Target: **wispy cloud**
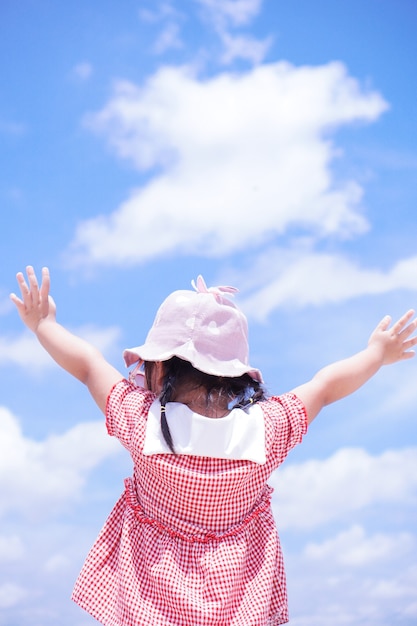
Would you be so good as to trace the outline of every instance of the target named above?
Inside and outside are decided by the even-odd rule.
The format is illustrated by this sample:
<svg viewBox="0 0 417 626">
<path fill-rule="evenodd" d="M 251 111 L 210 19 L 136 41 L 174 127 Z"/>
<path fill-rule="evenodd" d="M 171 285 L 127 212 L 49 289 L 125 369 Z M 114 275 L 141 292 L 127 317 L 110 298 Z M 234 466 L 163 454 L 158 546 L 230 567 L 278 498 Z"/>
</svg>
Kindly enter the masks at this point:
<svg viewBox="0 0 417 626">
<path fill-rule="evenodd" d="M 156 54 L 162 54 L 170 50 L 183 48 L 184 45 L 180 35 L 180 26 L 176 23 L 172 22 L 167 24 L 157 38 L 153 46 L 153 52 Z"/>
<path fill-rule="evenodd" d="M 263 0 L 195 0 L 197 4 L 204 8 L 209 18 L 218 28 L 231 27 L 238 27 L 247 26 L 260 12 L 262 6 Z"/>
<path fill-rule="evenodd" d="M 22 542 L 19 536 L 15 534 L 8 535 L 0 535 L 0 563 L 2 563 L 19 560 L 23 557 L 25 550 Z"/>
<path fill-rule="evenodd" d="M 243 34 L 236 35 L 222 30 L 219 35 L 223 45 L 223 50 L 220 56 L 221 63 L 225 65 L 229 65 L 238 59 L 245 59 L 255 65 L 260 64 L 265 58 L 273 42 L 272 37 L 268 37 L 264 39 L 257 39 L 251 36 Z"/>
<path fill-rule="evenodd" d="M 410 533 L 406 532 L 387 534 L 389 533 L 376 533 L 369 536 L 361 525 L 356 524 L 351 527 L 328 539 L 321 543 L 312 542 L 307 544 L 304 551 L 305 556 L 310 560 L 321 561 L 331 558 L 342 566 L 361 567 L 365 564 L 375 563 L 396 558 L 400 558 L 416 548 L 416 538 Z"/>
<path fill-rule="evenodd" d="M 298 464 L 286 465 L 272 480 L 272 485 L 276 480 L 279 485 L 276 500 L 276 506 L 279 513 L 281 528 L 310 529 L 338 520 L 344 519 L 347 514 L 353 511 L 359 511 L 376 504 L 391 504 L 410 501 L 417 495 L 417 448 L 387 451 L 375 457 L 361 448 L 343 448 L 326 460 L 311 460 Z"/>
<path fill-rule="evenodd" d="M 151 8 L 142 7 L 139 11 L 139 19 L 143 22 L 162 29 L 157 35 L 152 47 L 153 54 L 162 55 L 171 50 L 178 50 L 184 48 L 184 43 L 181 33 L 181 28 L 182 24 L 186 18 L 183 12 L 178 10 L 172 2 L 162 2 Z"/>
<path fill-rule="evenodd" d="M 104 426 L 101 422 L 80 423 L 61 435 L 51 435 L 43 441 L 36 441 L 26 437 L 23 433 L 17 419 L 8 409 L 0 407 L 0 516 L 10 512 L 15 512 L 36 518 L 48 517 L 70 506 L 78 496 L 89 471 L 105 459 L 119 451 L 120 447 L 117 442 L 106 434 Z"/>
<path fill-rule="evenodd" d="M 86 81 L 92 76 L 93 72 L 93 67 L 91 63 L 86 61 L 83 61 L 74 66 L 72 70 L 72 76 L 77 79 L 81 81 Z"/>
<path fill-rule="evenodd" d="M 219 57 L 220 62 L 226 66 L 238 59 L 243 59 L 255 65 L 260 64 L 264 59 L 272 43 L 272 36 L 261 39 L 257 38 L 240 29 L 248 26 L 260 12 L 262 5 L 262 0 L 194 0 L 202 9 L 206 20 L 214 29 L 221 43 L 221 51 Z"/>
<path fill-rule="evenodd" d="M 0 585 L 0 608 L 5 609 L 15 606 L 22 602 L 25 597 L 27 593 L 24 588 L 18 585 L 10 583 L 5 583 L 7 584 Z"/>
<path fill-rule="evenodd" d="M 367 532 L 360 526 L 353 526 L 320 544 L 314 544 L 318 559 L 304 553 L 299 556 L 293 555 L 288 568 L 289 590 L 294 608 L 291 620 L 296 626 L 356 626 L 361 623 L 371 626 L 390 626 L 394 624 L 413 625 L 417 617 L 417 606 L 415 592 L 417 581 L 417 570 L 415 566 L 416 550 L 416 538 L 407 533 L 377 533 Z M 357 565 L 348 560 L 349 546 L 358 559 Z M 369 560 L 363 560 L 357 551 L 361 546 Z M 347 562 L 342 562 L 338 553 L 339 548 L 347 558 Z M 356 537 L 359 544 L 353 545 Z"/>
<path fill-rule="evenodd" d="M 53 361 L 41 346 L 34 336 L 28 332 L 24 332 L 18 336 L 10 338 L 8 337 L 0 337 L 0 365 L 4 365 L 15 364 L 28 369 L 38 376 L 38 373 L 46 368 L 53 366 Z"/>
<path fill-rule="evenodd" d="M 156 23 L 166 20 L 179 19 L 183 18 L 184 14 L 175 7 L 173 2 L 165 1 L 152 4 L 152 9 L 143 6 L 138 10 L 139 19 L 144 22 L 149 24 Z"/>
<path fill-rule="evenodd" d="M 31 371 L 36 377 L 46 369 L 55 366 L 54 362 L 47 352 L 41 346 L 33 334 L 26 330 L 17 336 L 12 337 L 0 336 L 0 366 L 5 365 L 14 364 L 27 370 L 30 375 Z M 91 325 L 85 326 L 74 329 L 75 334 L 87 340 L 105 354 L 109 354 L 114 350 L 120 335 L 120 329 L 117 327 L 111 327 L 103 329 Z"/>
<path fill-rule="evenodd" d="M 275 309 L 288 306 L 295 307 L 313 306 L 346 301 L 360 296 L 382 294 L 401 289 L 417 292 L 417 256 L 401 260 L 390 269 L 384 271 L 379 269 L 363 267 L 339 254 L 310 252 L 300 247 L 291 250 L 270 248 L 260 256 L 242 280 L 250 283 L 253 275 L 253 283 L 258 286 L 260 282 L 265 286 L 253 291 L 251 295 L 242 299 L 241 304 L 247 314 L 253 318 L 264 319 Z"/>
</svg>

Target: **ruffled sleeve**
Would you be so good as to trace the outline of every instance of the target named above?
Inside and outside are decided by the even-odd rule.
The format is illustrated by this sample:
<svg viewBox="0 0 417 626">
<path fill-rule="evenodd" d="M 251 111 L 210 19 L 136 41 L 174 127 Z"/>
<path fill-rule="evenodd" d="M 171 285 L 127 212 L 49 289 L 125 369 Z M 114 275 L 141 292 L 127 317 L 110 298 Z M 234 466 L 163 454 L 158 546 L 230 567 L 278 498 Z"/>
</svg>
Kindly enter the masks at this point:
<svg viewBox="0 0 417 626">
<path fill-rule="evenodd" d="M 266 440 L 267 454 L 272 456 L 276 467 L 282 463 L 291 449 L 301 442 L 303 437 L 307 431 L 307 416 L 305 406 L 296 395 L 291 393 L 287 393 L 280 396 L 272 396 L 264 403 L 262 403 L 262 408 L 266 417 Z"/>
<path fill-rule="evenodd" d="M 109 435 L 114 436 L 121 442 L 123 446 L 129 449 L 133 433 L 139 424 L 145 426 L 148 413 L 150 407 L 155 398 L 153 393 L 136 386 L 124 378 L 113 387 L 107 399 L 106 412 L 106 425 Z"/>
</svg>

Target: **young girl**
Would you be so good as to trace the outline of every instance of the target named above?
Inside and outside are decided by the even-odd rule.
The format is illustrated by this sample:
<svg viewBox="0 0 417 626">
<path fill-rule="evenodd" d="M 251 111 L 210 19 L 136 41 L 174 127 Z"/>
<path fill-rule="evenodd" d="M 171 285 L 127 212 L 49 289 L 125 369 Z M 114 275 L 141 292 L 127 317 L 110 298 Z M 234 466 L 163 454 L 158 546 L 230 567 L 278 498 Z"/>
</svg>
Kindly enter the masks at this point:
<svg viewBox="0 0 417 626">
<path fill-rule="evenodd" d="M 10 295 L 22 319 L 57 363 L 85 384 L 106 416 L 107 430 L 129 450 L 133 461 L 133 477 L 126 480 L 125 489 L 90 552 L 75 585 L 73 599 L 105 626 L 274 626 L 288 621 L 287 598 L 282 554 L 270 506 L 271 490 L 266 480 L 294 446 L 300 442 L 309 424 L 323 407 L 355 391 L 384 365 L 412 357 L 417 338 L 411 336 L 417 326 L 411 310 L 391 326 L 389 315 L 378 324 L 363 352 L 320 370 L 312 380 L 281 396 L 265 397 L 261 373 L 248 363 L 247 322 L 241 311 L 226 296 L 236 290 L 227 286 L 208 289 L 200 276 L 192 291 L 176 291 L 163 302 L 144 344 L 123 353 L 127 366 L 136 365 L 128 381 L 94 348 L 62 327 L 55 320 L 55 304 L 49 296 L 49 271 L 43 268 L 40 288 L 32 267 L 27 267 L 27 282 L 20 272 L 17 277 L 22 296 Z"/>
</svg>

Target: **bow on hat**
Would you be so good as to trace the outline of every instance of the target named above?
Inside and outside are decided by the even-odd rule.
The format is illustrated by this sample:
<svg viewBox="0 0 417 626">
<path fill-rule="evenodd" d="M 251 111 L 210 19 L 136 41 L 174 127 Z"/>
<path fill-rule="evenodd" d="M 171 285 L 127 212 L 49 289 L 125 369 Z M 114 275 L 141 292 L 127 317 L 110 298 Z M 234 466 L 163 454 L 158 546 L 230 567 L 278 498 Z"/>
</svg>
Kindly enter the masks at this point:
<svg viewBox="0 0 417 626">
<path fill-rule="evenodd" d="M 208 288 L 202 276 L 200 274 L 195 282 L 193 279 L 190 283 L 197 293 L 210 293 L 214 296 L 217 301 L 219 301 L 223 293 L 228 293 L 233 294 L 239 291 L 237 288 L 230 286 L 222 286 L 212 287 Z"/>
</svg>

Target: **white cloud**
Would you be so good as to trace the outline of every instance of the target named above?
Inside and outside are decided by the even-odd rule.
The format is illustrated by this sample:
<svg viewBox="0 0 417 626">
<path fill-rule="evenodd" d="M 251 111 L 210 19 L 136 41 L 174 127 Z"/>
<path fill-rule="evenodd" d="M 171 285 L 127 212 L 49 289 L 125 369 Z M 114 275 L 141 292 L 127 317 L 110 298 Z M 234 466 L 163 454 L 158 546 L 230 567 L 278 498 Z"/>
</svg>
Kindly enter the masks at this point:
<svg viewBox="0 0 417 626">
<path fill-rule="evenodd" d="M 228 65 L 237 59 L 244 59 L 256 65 L 263 61 L 272 43 L 272 36 L 262 40 L 245 33 L 236 33 L 233 29 L 248 25 L 261 11 L 262 0 L 196 0 L 199 5 L 203 7 L 205 14 L 219 37 L 223 49 L 220 55 L 221 64 Z"/>
<path fill-rule="evenodd" d="M 414 625 L 417 616 L 415 594 L 417 580 L 412 566 L 398 563 L 383 574 L 376 569 L 362 568 L 360 575 L 355 571 L 348 571 L 337 563 L 328 568 L 326 576 L 318 563 L 314 562 L 315 570 L 309 569 L 307 579 L 301 565 L 297 576 L 301 582 L 295 593 L 290 583 L 290 599 L 291 623 L 295 626 L 356 626 L 361 623 L 370 626 L 392 626 L 393 624 Z M 293 607 L 295 594 L 299 595 L 297 606 Z"/>
<path fill-rule="evenodd" d="M 30 373 L 36 376 L 41 372 L 51 367 L 55 367 L 54 362 L 47 352 L 41 346 L 33 333 L 25 330 L 19 335 L 13 338 L 4 337 L 0 337 L 0 365 L 7 365 L 11 363 L 26 369 Z M 96 347 L 103 353 L 110 353 L 114 348 L 120 335 L 120 329 L 116 327 L 111 327 L 103 329 L 91 325 L 77 328 L 74 331 L 76 335 L 81 337 Z"/>
<path fill-rule="evenodd" d="M 378 456 L 373 456 L 363 449 L 357 448 L 342 448 L 326 460 L 311 460 L 298 464 L 286 465 L 273 475 L 270 485 L 277 486 L 274 504 L 279 514 L 280 528 L 310 529 L 341 519 L 349 513 L 359 511 L 376 504 L 390 504 L 411 502 L 417 493 L 417 447 L 385 452 Z"/>
<path fill-rule="evenodd" d="M 75 329 L 75 335 L 76 334 L 97 348 L 103 353 L 108 353 L 114 350 L 121 335 L 121 331 L 119 327 L 113 326 L 105 328 L 100 328 L 94 325 L 85 325 Z"/>
<path fill-rule="evenodd" d="M 23 588 L 17 585 L 11 583 L 7 583 L 0 586 L 0 608 L 5 609 L 10 608 L 19 604 L 25 597 L 27 593 Z"/>
<path fill-rule="evenodd" d="M 338 302 L 369 294 L 385 294 L 397 289 L 417 290 L 417 256 L 402 260 L 386 271 L 373 268 L 363 268 L 340 255 L 311 252 L 296 247 L 294 250 L 270 249 L 259 257 L 257 261 L 243 280 L 257 287 L 250 296 L 242 298 L 241 305 L 246 314 L 258 319 L 265 319 L 272 310 L 283 306 L 300 307 Z M 259 286 L 260 281 L 266 286 Z"/>
<path fill-rule="evenodd" d="M 408 585 L 404 585 L 403 581 L 388 579 L 381 579 L 373 588 L 369 590 L 371 596 L 379 601 L 394 600 L 403 602 L 405 598 L 415 597 L 416 586 L 417 578 L 414 573 L 415 581 L 410 580 Z M 416 603 L 414 603 L 414 611 L 410 611 L 412 605 L 407 607 L 409 615 L 411 616 L 417 617 Z"/>
<path fill-rule="evenodd" d="M 43 441 L 35 441 L 24 436 L 17 419 L 5 408 L 0 408 L 0 516 L 13 510 L 34 517 L 43 517 L 66 507 L 77 498 L 84 483 L 87 473 L 105 459 L 119 451 L 120 447 L 115 440 L 106 434 L 104 424 L 100 422 L 80 423 L 61 435 L 51 435 Z"/>
<path fill-rule="evenodd" d="M 60 553 L 56 553 L 49 557 L 46 562 L 44 568 L 46 572 L 51 574 L 58 575 L 67 570 L 68 570 L 71 565 L 70 559 L 65 555 Z"/>
<path fill-rule="evenodd" d="M 12 535 L 0 535 L 0 563 L 10 561 L 20 560 L 23 556 L 25 552 L 24 546 L 22 541 L 18 535 L 14 534 Z"/>
<path fill-rule="evenodd" d="M 412 619 L 416 617 L 416 597 L 417 569 L 415 565 L 417 550 L 417 537 L 410 533 L 400 532 L 394 533 L 366 531 L 359 525 L 355 525 L 321 542 L 315 539 L 302 548 L 300 552 L 287 558 L 287 573 L 292 617 L 291 622 L 298 626 L 356 626 L 361 623 L 370 626 L 390 626 L 394 624 L 413 624 Z"/>
<path fill-rule="evenodd" d="M 241 75 L 225 73 L 203 81 L 194 76 L 188 68 L 162 68 L 141 88 L 126 82 L 116 84 L 113 96 L 101 112 L 89 116 L 86 122 L 89 127 L 105 136 L 118 157 L 130 160 L 138 170 L 153 170 L 154 176 L 140 189 L 134 190 L 126 201 L 109 216 L 102 215 L 80 223 L 68 257 L 68 263 L 108 265 L 133 264 L 168 253 L 220 256 L 260 246 L 296 225 L 318 238 L 330 235 L 349 236 L 365 231 L 367 224 L 359 209 L 361 191 L 355 181 L 336 182 L 330 172 L 335 151 L 329 139 L 330 130 L 357 120 L 371 121 L 376 119 L 387 106 L 378 93 L 362 92 L 357 82 L 348 76 L 342 64 L 333 63 L 320 67 L 294 67 L 284 62 L 261 66 Z"/>
<path fill-rule="evenodd" d="M 310 542 L 305 548 L 304 553 L 307 558 L 316 561 L 322 561 L 330 558 L 344 566 L 360 567 L 382 561 L 391 561 L 400 558 L 416 548 L 416 541 L 414 536 L 405 532 L 396 534 L 376 533 L 368 537 L 363 527 L 355 525 L 347 530 L 321 543 Z"/>
<path fill-rule="evenodd" d="M 6 365 L 13 363 L 37 373 L 41 370 L 53 366 L 53 362 L 51 358 L 45 351 L 34 336 L 25 330 L 22 334 L 14 338 L 0 337 L 0 365 Z"/>
<path fill-rule="evenodd" d="M 145 8 L 139 9 L 139 16 L 140 20 L 148 24 L 161 26 L 161 30 L 158 35 L 152 47 L 153 54 L 161 55 L 170 50 L 181 49 L 184 47 L 184 42 L 181 36 L 181 24 L 186 17 L 183 13 L 179 11 L 169 2 L 162 2 L 150 10 Z"/>
<path fill-rule="evenodd" d="M 245 59 L 256 65 L 260 64 L 264 60 L 272 42 L 271 36 L 263 40 L 256 39 L 251 36 L 245 35 L 233 35 L 227 32 L 222 32 L 220 35 L 223 46 L 223 51 L 220 57 L 221 62 L 225 65 L 229 65 L 236 59 Z"/>
<path fill-rule="evenodd" d="M 409 420 L 411 424 L 415 425 L 415 420 L 417 401 L 417 385 L 415 384 L 417 379 L 417 356 L 411 361 L 407 362 L 406 369 L 398 368 L 384 368 L 378 375 L 375 386 L 379 401 L 375 408 L 375 412 L 378 417 L 378 421 L 386 415 L 391 419 L 394 415 L 398 427 L 401 428 L 405 421 Z"/>
<path fill-rule="evenodd" d="M 259 14 L 261 9 L 263 0 L 196 0 L 197 4 L 201 5 L 207 12 L 211 20 L 217 25 L 226 25 L 235 27 L 239 27 L 247 25 Z"/>
</svg>

